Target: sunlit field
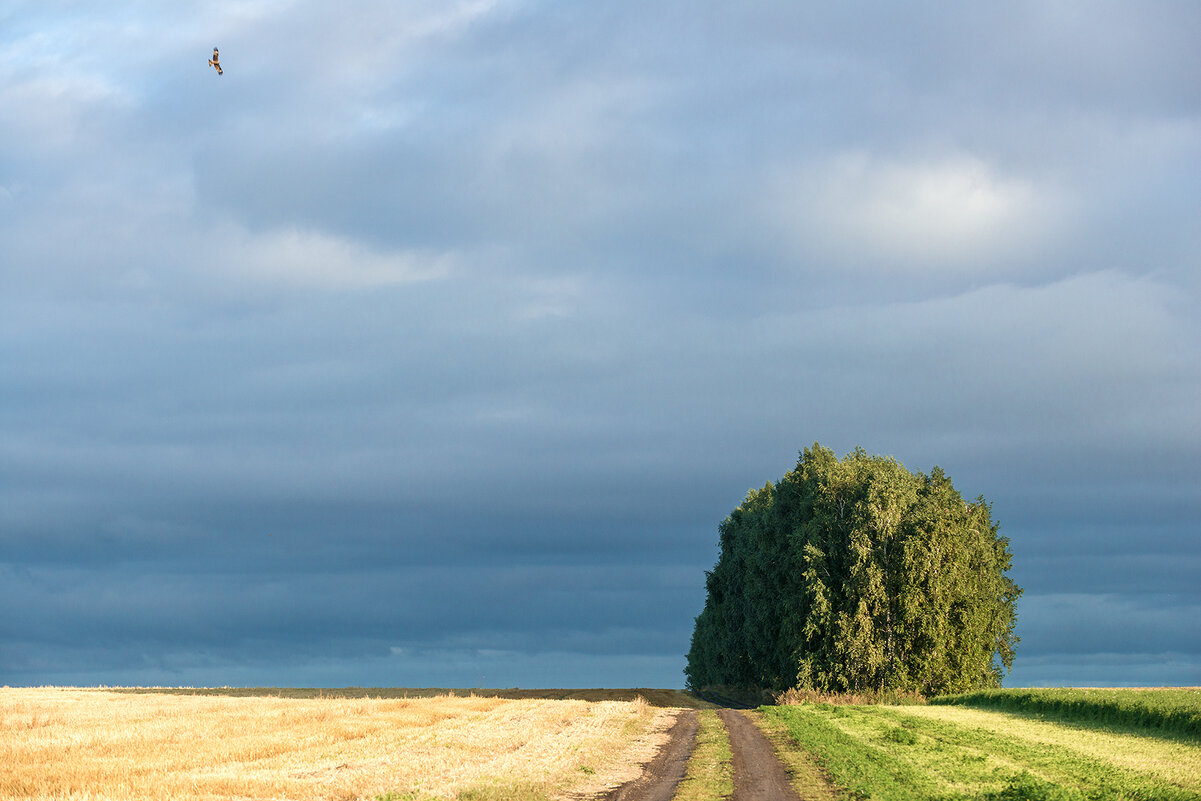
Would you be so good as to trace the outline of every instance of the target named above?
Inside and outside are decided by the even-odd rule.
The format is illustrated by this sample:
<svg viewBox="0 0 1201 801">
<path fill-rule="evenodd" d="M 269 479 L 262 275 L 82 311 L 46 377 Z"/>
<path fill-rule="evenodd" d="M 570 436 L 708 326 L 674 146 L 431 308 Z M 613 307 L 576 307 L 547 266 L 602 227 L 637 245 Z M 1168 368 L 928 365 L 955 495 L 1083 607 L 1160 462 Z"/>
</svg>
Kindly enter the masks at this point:
<svg viewBox="0 0 1201 801">
<path fill-rule="evenodd" d="M 1118 728 L 1127 727 L 1134 729 L 1201 739 L 1201 688 L 1191 687 L 1167 688 L 1025 688 L 985 690 L 933 699 L 930 703 L 942 705 L 955 705 L 1032 715 L 1069 722 Z"/>
<path fill-rule="evenodd" d="M 1182 709 L 1201 712 L 1201 698 L 1193 691 L 1142 692 L 1127 690 L 1097 692 L 1058 690 L 1011 693 L 1009 709 L 974 708 L 959 698 L 957 705 L 843 706 L 816 704 L 760 708 L 766 726 L 786 732 L 791 746 L 813 755 L 831 778 L 851 796 L 892 801 L 938 798 L 989 801 L 1013 801 L 1017 799 L 1053 799 L 1057 801 L 1090 801 L 1130 799 L 1201 800 L 1201 739 L 1162 724 Z M 1140 724 L 1131 724 L 1132 713 L 1115 726 L 1109 707 L 1138 710 Z M 1060 705 L 1055 715 L 1042 711 L 1053 697 Z"/>
<path fill-rule="evenodd" d="M 0 798 L 153 799 L 279 798 L 302 799 L 505 797 L 563 797 L 602 790 L 631 778 L 660 743 L 677 712 L 639 700 L 549 700 L 445 695 L 421 698 L 299 698 L 68 689 L 2 689 L 0 698 Z"/>
</svg>

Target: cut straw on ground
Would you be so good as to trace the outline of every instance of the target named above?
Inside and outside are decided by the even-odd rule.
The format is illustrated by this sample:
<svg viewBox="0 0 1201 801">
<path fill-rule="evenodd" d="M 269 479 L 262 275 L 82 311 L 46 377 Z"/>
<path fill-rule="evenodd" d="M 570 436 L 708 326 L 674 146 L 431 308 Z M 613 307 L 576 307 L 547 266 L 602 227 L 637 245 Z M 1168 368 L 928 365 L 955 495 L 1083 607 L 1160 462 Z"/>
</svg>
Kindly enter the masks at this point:
<svg viewBox="0 0 1201 801">
<path fill-rule="evenodd" d="M 123 799 L 305 799 L 403 797 L 453 798 L 491 787 L 525 787 L 551 798 L 601 790 L 627 779 L 675 720 L 675 710 L 652 707 L 644 701 L 521 700 L 453 695 L 411 699 L 246 697 L 160 693 L 134 694 L 82 689 L 3 689 L 0 697 L 0 798 Z"/>
</svg>

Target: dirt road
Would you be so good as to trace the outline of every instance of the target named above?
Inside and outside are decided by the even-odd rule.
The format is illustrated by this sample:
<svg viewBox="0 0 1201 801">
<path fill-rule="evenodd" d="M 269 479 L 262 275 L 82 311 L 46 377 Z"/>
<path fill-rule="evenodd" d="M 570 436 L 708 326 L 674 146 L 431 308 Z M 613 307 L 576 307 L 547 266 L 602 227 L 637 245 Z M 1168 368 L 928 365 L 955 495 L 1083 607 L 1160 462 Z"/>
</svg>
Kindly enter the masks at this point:
<svg viewBox="0 0 1201 801">
<path fill-rule="evenodd" d="M 728 731 L 733 758 L 734 801 L 799 801 L 798 795 L 791 785 L 788 773 L 777 757 L 770 741 L 744 713 L 731 709 L 720 709 L 717 713 Z M 694 745 L 698 726 L 696 710 L 682 711 L 670 733 L 669 741 L 646 767 L 639 778 L 615 789 L 603 797 L 602 801 L 671 801 L 682 778 Z"/>
<path fill-rule="evenodd" d="M 639 778 L 615 789 L 603 797 L 603 801 L 671 801 L 677 787 L 684 776 L 687 763 L 694 747 L 698 724 L 698 716 L 696 710 L 688 709 L 681 712 L 671 730 L 669 741 L 646 767 Z"/>
<path fill-rule="evenodd" d="M 744 713 L 730 709 L 722 709 L 717 712 L 728 731 L 733 756 L 734 788 L 733 801 L 799 801 L 799 796 L 792 786 L 787 771 L 777 757 L 769 740 Z"/>
</svg>

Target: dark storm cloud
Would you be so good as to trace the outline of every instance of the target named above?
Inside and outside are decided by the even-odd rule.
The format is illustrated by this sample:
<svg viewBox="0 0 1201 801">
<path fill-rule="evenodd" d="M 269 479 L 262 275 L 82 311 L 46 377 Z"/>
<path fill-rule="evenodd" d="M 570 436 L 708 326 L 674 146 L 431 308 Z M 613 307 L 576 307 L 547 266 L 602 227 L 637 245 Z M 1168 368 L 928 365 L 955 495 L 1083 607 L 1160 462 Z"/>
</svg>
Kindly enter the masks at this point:
<svg viewBox="0 0 1201 801">
<path fill-rule="evenodd" d="M 942 465 L 965 496 L 986 495 L 1012 544 L 1022 597 L 1017 683 L 1197 683 L 1196 564 L 1201 464 L 1201 329 L 1197 322 L 1201 147 L 1197 8 L 1188 3 L 1020 4 L 1011 7 L 862 4 L 815 9 L 771 1 L 728 8 L 520 2 L 287 4 L 244 2 L 182 8 L 136 3 L 95 11 L 38 6 L 8 12 L 0 47 L 0 561 L 4 602 L 0 683 L 83 682 L 406 684 L 677 684 L 719 524 L 749 488 L 781 477 L 808 443 L 891 454 L 916 471 Z M 222 47 L 223 77 L 203 64 L 212 45 Z"/>
</svg>

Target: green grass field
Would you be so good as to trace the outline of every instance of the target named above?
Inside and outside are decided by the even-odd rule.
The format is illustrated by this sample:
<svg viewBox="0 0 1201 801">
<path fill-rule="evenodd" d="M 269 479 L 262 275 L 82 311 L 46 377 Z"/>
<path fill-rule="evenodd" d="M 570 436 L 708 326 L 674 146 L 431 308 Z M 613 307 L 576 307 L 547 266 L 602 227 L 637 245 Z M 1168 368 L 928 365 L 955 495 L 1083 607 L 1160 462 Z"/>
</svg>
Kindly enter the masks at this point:
<svg viewBox="0 0 1201 801">
<path fill-rule="evenodd" d="M 1043 690 L 1042 704 L 1057 698 L 1059 713 L 1033 709 L 1016 690 L 1005 709 L 971 707 L 966 696 L 930 705 L 894 706 L 838 706 L 822 704 L 764 707 L 759 710 L 767 727 L 786 732 L 786 746 L 809 752 L 847 799 L 1017 801 L 1021 799 L 1064 801 L 1138 800 L 1201 801 L 1201 742 L 1163 721 L 1186 720 L 1201 709 L 1197 691 L 1087 691 Z M 1112 708 L 1127 710 L 1115 724 Z"/>
<path fill-rule="evenodd" d="M 1163 734 L 1201 738 L 1201 688 L 1095 689 L 998 689 L 932 699 L 931 704 L 959 705 L 1039 716 L 1044 718 L 1118 728 L 1147 729 Z"/>
</svg>

